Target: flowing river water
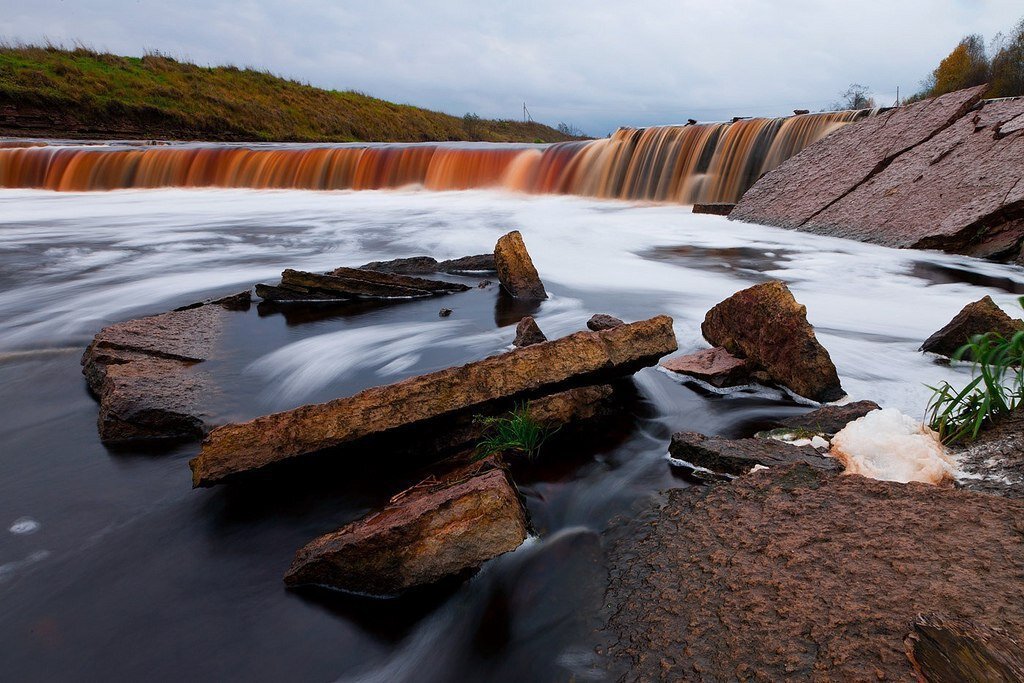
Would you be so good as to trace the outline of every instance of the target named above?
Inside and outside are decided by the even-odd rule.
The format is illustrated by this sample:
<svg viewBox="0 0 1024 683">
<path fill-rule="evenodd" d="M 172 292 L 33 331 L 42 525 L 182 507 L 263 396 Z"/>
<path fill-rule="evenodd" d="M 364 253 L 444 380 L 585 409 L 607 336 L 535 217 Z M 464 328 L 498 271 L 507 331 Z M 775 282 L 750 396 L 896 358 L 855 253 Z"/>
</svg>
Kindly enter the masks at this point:
<svg viewBox="0 0 1024 683">
<path fill-rule="evenodd" d="M 387 462 L 353 463 L 312 479 L 301 475 L 192 491 L 187 460 L 198 452 L 196 443 L 169 449 L 104 448 L 96 434 L 97 405 L 86 390 L 79 363 L 83 349 L 102 326 L 273 281 L 285 267 L 316 271 L 421 253 L 446 258 L 486 252 L 509 229 L 521 230 L 551 297 L 533 313 L 549 338 L 580 330 L 592 313 L 607 312 L 631 321 L 669 313 L 683 352 L 703 347 L 699 325 L 709 307 L 741 288 L 775 277 L 787 281 L 833 358 L 848 394 L 921 416 L 929 394 L 924 384 L 964 380 L 967 370 L 946 368 L 917 352 L 919 344 L 967 303 L 989 293 L 1009 311 L 1024 288 L 1024 269 L 935 253 L 903 251 L 691 214 L 688 207 L 475 190 L 458 192 L 159 189 L 82 193 L 0 189 L 0 438 L 4 475 L 0 480 L 0 658 L 7 680 L 190 679 L 402 681 L 600 679 L 602 670 L 590 619 L 605 585 L 598 534 L 658 490 L 688 485 L 670 470 L 666 449 L 673 430 L 747 437 L 767 420 L 809 409 L 775 392 L 744 390 L 720 395 L 651 367 L 635 375 L 636 397 L 621 423 L 514 469 L 538 534 L 516 551 L 498 558 L 467 582 L 395 602 L 285 589 L 281 579 L 297 547 L 362 515 L 423 474 Z M 385 305 L 284 312 L 258 307 L 234 315 L 210 367 L 219 387 L 212 422 L 227 422 L 334 397 L 500 352 L 510 344 L 520 312 L 498 307 L 495 286 L 446 297 Z M 455 310 L 448 319 L 437 316 L 441 305 Z"/>
</svg>

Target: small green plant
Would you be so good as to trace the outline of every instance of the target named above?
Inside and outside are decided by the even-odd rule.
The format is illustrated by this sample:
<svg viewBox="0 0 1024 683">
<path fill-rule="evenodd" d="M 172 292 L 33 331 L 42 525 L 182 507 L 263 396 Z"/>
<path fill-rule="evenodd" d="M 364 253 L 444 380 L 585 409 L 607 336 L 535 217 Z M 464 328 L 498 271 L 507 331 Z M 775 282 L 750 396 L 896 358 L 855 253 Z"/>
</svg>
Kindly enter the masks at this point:
<svg viewBox="0 0 1024 683">
<path fill-rule="evenodd" d="M 926 412 L 929 426 L 937 432 L 944 443 L 948 444 L 976 438 L 982 427 L 1024 405 L 1024 331 L 1019 331 L 1008 338 L 993 332 L 975 336 L 954 354 L 953 361 L 968 359 L 974 363 L 974 379 L 959 391 L 947 381 L 935 387 L 929 386 L 933 393 Z M 1024 296 L 1019 302 L 1024 308 Z"/>
<path fill-rule="evenodd" d="M 477 444 L 478 458 L 482 458 L 505 451 L 517 451 L 532 459 L 536 457 L 544 443 L 558 430 L 548 430 L 529 414 L 527 403 L 516 405 L 514 409 L 502 416 L 475 416 L 474 421 L 485 426 L 484 439 Z"/>
</svg>

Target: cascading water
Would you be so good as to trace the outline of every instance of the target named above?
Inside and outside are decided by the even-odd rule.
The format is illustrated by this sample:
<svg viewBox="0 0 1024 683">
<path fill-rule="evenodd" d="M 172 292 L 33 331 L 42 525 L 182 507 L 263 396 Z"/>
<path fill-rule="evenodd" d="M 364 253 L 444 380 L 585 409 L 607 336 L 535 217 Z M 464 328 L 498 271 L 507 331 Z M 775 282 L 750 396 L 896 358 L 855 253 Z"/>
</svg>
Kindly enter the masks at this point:
<svg viewBox="0 0 1024 683">
<path fill-rule="evenodd" d="M 175 145 L 156 147 L 57 145 L 35 146 L 0 145 L 0 187 L 79 191 L 166 187 L 211 187 L 273 189 L 384 189 L 418 185 L 431 190 L 502 188 L 520 192 L 569 194 L 603 198 L 689 203 L 704 202 L 734 202 L 760 177 L 813 142 L 868 113 L 864 110 L 801 115 L 787 118 L 758 118 L 722 123 L 620 130 L 607 139 L 564 143 L 543 147 L 417 145 L 247 147 L 243 146 Z"/>
</svg>

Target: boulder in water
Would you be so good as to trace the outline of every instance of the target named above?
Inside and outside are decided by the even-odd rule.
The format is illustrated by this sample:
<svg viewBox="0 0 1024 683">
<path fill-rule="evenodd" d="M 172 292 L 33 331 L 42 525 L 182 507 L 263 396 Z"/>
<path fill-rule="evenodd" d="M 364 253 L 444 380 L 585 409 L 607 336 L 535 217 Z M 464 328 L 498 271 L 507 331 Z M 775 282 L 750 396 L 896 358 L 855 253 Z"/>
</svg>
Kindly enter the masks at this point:
<svg viewBox="0 0 1024 683">
<path fill-rule="evenodd" d="M 748 384 L 751 380 L 748 362 L 734 356 L 721 346 L 661 361 L 660 365 L 670 371 L 687 375 L 721 388 Z"/>
<path fill-rule="evenodd" d="M 692 209 L 692 213 L 699 214 L 707 214 L 724 216 L 728 216 L 732 211 L 736 205 L 732 203 L 698 203 L 693 205 Z"/>
<path fill-rule="evenodd" d="M 517 324 L 516 331 L 516 336 L 513 345 L 517 347 L 523 347 L 535 344 L 546 342 L 547 338 L 537 324 L 532 316 L 526 316 Z"/>
<path fill-rule="evenodd" d="M 1017 332 L 1024 329 L 1024 321 L 1011 318 L 988 295 L 966 306 L 945 326 L 929 337 L 921 346 L 920 351 L 951 357 L 975 335 L 993 332 L 1008 338 Z"/>
<path fill-rule="evenodd" d="M 805 307 L 797 302 L 786 285 L 778 281 L 769 281 L 738 292 L 714 307 L 707 314 L 701 328 L 704 336 L 712 345 L 725 348 L 730 354 L 748 361 L 755 370 L 763 370 L 769 379 L 804 397 L 820 402 L 837 400 L 844 395 L 836 369 L 826 349 L 817 341 L 813 328 L 807 320 Z"/>
<path fill-rule="evenodd" d="M 544 286 L 534 265 L 519 231 L 512 231 L 499 239 L 495 247 L 494 254 L 495 265 L 499 280 L 505 291 L 514 298 L 532 300 L 542 300 L 547 298 Z"/>
<path fill-rule="evenodd" d="M 526 514 L 514 485 L 503 468 L 487 460 L 463 467 L 440 479 L 429 479 L 396 495 L 383 510 L 318 538 L 299 550 L 285 577 L 287 585 L 313 584 L 367 595 L 391 596 L 474 570 L 486 561 L 516 548 L 526 539 L 528 527 Z"/>
<path fill-rule="evenodd" d="M 840 431 L 849 423 L 864 416 L 870 412 L 881 409 L 878 404 L 869 399 L 840 405 L 827 405 L 807 413 L 791 417 L 781 420 L 776 423 L 778 427 L 820 434 L 834 435 Z"/>
<path fill-rule="evenodd" d="M 606 314 L 594 314 L 587 322 L 587 327 L 592 330 L 597 331 L 610 329 L 624 324 L 624 321 L 616 317 Z"/>
<path fill-rule="evenodd" d="M 494 254 L 483 254 L 462 257 L 438 262 L 435 258 L 428 256 L 419 256 L 372 262 L 359 266 L 358 270 L 369 270 L 396 274 L 415 275 L 423 275 L 440 272 L 457 274 L 468 273 L 491 272 L 495 271 Z"/>
</svg>

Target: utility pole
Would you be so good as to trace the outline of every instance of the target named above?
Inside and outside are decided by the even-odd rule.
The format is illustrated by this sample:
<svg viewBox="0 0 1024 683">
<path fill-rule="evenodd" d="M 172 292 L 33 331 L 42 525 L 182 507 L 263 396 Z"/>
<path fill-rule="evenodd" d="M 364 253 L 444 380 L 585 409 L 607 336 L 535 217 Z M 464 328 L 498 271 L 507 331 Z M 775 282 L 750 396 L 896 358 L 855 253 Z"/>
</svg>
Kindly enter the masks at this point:
<svg viewBox="0 0 1024 683">
<path fill-rule="evenodd" d="M 897 89 L 896 106 L 900 106 L 900 89 L 899 85 L 897 85 Z"/>
<path fill-rule="evenodd" d="M 525 102 L 523 102 L 523 123 L 529 122 L 533 122 L 532 117 L 529 112 L 527 106 Z"/>
</svg>

